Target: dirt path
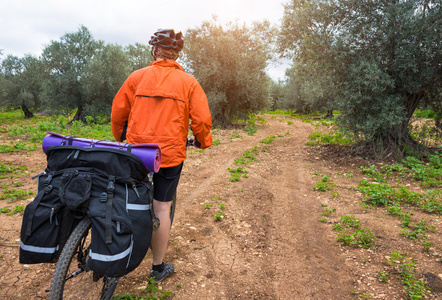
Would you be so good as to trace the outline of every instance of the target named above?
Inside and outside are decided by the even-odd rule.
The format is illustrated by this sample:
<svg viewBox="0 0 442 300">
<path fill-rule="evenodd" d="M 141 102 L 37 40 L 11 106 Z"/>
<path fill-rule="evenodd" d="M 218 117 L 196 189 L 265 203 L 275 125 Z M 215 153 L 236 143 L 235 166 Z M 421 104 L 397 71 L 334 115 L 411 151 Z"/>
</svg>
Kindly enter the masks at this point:
<svg viewBox="0 0 442 300">
<path fill-rule="evenodd" d="M 220 144 L 204 151 L 189 149 L 178 191 L 177 209 L 166 260 L 173 263 L 176 271 L 172 276 L 159 285 L 160 290 L 173 292 L 175 299 L 357 299 L 365 291 L 370 291 L 375 299 L 395 299 L 390 295 L 403 295 L 400 283 L 386 287 L 377 281 L 377 272 L 382 268 L 385 254 L 381 253 L 379 258 L 375 258 L 373 252 L 342 247 L 336 241 L 336 234 L 331 228 L 333 220 L 325 224 L 320 222 L 323 210 L 320 203 L 333 201 L 311 189 L 318 179 L 311 178 L 316 171 L 334 173 L 341 167 L 314 155 L 310 147 L 305 145 L 310 134 L 316 130 L 312 125 L 296 119 L 285 120 L 279 116 L 266 115 L 267 124 L 259 125 L 259 130 L 251 137 L 242 130 L 215 130 L 213 139 L 220 139 Z M 3 299 L 45 299 L 54 266 L 49 264 L 23 265 L 18 264 L 18 251 L 21 216 L 0 214 L 0 293 Z M 28 167 L 28 173 L 22 175 L 23 189 L 35 190 L 30 177 L 40 172 L 45 167 L 45 156 L 41 151 L 36 151 L 30 155 L 22 154 L 0 154 L 0 160 L 18 166 L 25 163 Z M 116 294 L 130 293 L 143 295 L 142 289 L 146 287 L 151 264 L 150 253 L 139 267 L 120 281 Z M 345 191 L 351 186 L 357 185 L 357 180 L 335 176 L 336 183 L 343 191 L 335 204 L 344 213 L 360 213 L 361 209 Z M 255 160 L 245 167 L 248 177 L 235 182 L 229 181 L 230 174 L 227 168 L 238 168 L 234 161 L 246 151 L 256 148 Z M 360 221 L 367 225 L 386 222 L 371 214 Z M 422 255 L 421 259 L 427 259 L 429 269 L 436 274 L 442 273 L 441 268 Z M 0 205 L 10 207 L 27 204 L 33 198 Z M 264 144 L 259 141 L 274 135 L 273 143 Z M 362 260 L 372 262 L 372 266 L 362 266 Z M 379 230 L 377 235 L 387 235 L 384 230 Z M 215 219 L 215 214 L 219 214 L 220 220 Z"/>
</svg>

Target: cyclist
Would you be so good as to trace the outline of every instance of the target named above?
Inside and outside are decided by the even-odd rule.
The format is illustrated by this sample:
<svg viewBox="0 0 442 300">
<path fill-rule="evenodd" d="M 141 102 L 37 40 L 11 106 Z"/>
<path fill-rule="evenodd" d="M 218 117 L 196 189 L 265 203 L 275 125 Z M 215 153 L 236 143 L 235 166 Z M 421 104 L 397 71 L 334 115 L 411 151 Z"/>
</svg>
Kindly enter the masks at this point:
<svg viewBox="0 0 442 300">
<path fill-rule="evenodd" d="M 117 141 L 123 141 L 127 136 L 127 142 L 132 144 L 151 143 L 157 144 L 161 147 L 162 155 L 160 171 L 153 176 L 154 188 L 154 211 L 160 222 L 160 228 L 153 233 L 151 246 L 153 256 L 152 269 L 149 277 L 154 277 L 154 282 L 159 282 L 174 272 L 174 265 L 163 261 L 167 248 L 171 224 L 169 216 L 171 203 L 176 191 L 186 153 L 186 144 L 190 118 L 191 128 L 195 137 L 195 145 L 203 149 L 212 145 L 211 126 L 211 116 L 206 96 L 201 86 L 194 77 L 186 73 L 182 67 L 175 61 L 183 47 L 182 33 L 171 29 L 159 29 L 151 38 L 149 43 L 152 47 L 151 53 L 154 60 L 148 67 L 135 71 L 129 76 L 116 95 L 113 101 L 111 117 L 111 126 L 113 135 Z"/>
</svg>

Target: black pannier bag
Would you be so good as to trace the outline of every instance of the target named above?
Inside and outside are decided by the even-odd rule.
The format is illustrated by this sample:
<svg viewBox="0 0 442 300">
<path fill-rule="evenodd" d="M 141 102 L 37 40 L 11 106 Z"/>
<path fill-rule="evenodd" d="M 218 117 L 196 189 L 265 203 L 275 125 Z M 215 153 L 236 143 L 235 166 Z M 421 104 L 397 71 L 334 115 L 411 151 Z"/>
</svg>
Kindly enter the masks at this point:
<svg viewBox="0 0 442 300">
<path fill-rule="evenodd" d="M 45 262 L 55 262 L 62 248 L 59 237 L 64 207 L 58 196 L 58 188 L 60 181 L 60 177 L 55 177 L 51 174 L 45 174 L 40 176 L 37 191 L 37 195 L 33 201 L 26 206 L 23 218 L 21 230 L 21 237 L 19 259 L 20 263 L 25 263 L 29 264 Z"/>
<path fill-rule="evenodd" d="M 56 202 L 63 207 L 69 208 L 69 211 L 84 212 L 92 220 L 91 241 L 88 264 L 90 269 L 103 276 L 120 277 L 135 269 L 141 263 L 147 252 L 151 241 L 154 216 L 152 206 L 152 185 L 147 179 L 147 170 L 138 157 L 128 152 L 109 148 L 90 148 L 71 146 L 53 146 L 48 148 L 46 152 L 48 162 L 45 174 L 53 174 L 51 178 L 58 178 L 58 187 L 55 193 L 58 197 Z M 59 224 L 64 224 L 60 214 L 57 220 Z M 34 206 L 38 196 L 29 206 Z M 23 222 L 22 229 L 22 240 L 24 226 Z M 41 205 L 41 200 L 36 206 Z"/>
</svg>

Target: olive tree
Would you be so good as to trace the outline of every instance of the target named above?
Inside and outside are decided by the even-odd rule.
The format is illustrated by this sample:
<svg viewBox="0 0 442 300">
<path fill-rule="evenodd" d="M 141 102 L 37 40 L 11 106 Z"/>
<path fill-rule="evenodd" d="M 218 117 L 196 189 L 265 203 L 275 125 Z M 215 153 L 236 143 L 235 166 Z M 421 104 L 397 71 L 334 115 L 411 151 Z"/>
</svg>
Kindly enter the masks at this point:
<svg viewBox="0 0 442 300">
<path fill-rule="evenodd" d="M 87 103 L 87 99 L 82 86 L 87 79 L 87 75 L 86 71 L 97 50 L 101 46 L 99 42 L 95 41 L 90 31 L 84 26 L 80 26 L 77 32 L 71 33 L 67 33 L 61 37 L 59 41 L 52 41 L 49 45 L 44 48 L 42 56 L 43 60 L 49 71 L 50 78 L 46 83 L 44 88 L 45 98 L 53 109 L 69 112 L 76 109 L 76 113 L 72 120 L 84 120 L 84 110 Z"/>
<path fill-rule="evenodd" d="M 263 26 L 256 24 L 257 30 L 237 23 L 229 23 L 223 26 L 214 19 L 203 22 L 200 27 L 188 30 L 185 36 L 185 48 L 184 52 L 186 65 L 200 83 L 207 94 L 214 124 L 227 125 L 234 116 L 242 117 L 249 112 L 254 112 L 271 106 L 271 81 L 265 71 L 270 48 L 263 38 Z"/>
<path fill-rule="evenodd" d="M 408 131 L 408 125 L 415 109 L 421 104 L 439 112 L 442 104 L 440 91 L 442 82 L 441 61 L 442 48 L 440 39 L 442 24 L 440 0 L 370 0 L 362 2 L 355 0 L 291 0 L 286 4 L 278 44 L 280 54 L 290 55 L 298 62 L 313 66 L 321 65 L 323 69 L 323 77 L 328 77 L 330 87 L 342 113 L 339 120 L 342 127 L 378 150 L 393 153 L 397 150 L 416 146 Z"/>
<path fill-rule="evenodd" d="M 129 61 L 132 72 L 133 71 L 146 67 L 153 61 L 153 58 L 151 54 L 151 50 L 150 46 L 138 43 L 133 44 L 135 45 L 129 45 L 125 47 L 124 52 L 127 54 Z"/>
<path fill-rule="evenodd" d="M 30 118 L 34 115 L 32 111 L 39 110 L 42 106 L 41 96 L 42 86 L 46 76 L 45 68 L 39 59 L 31 55 L 26 55 L 22 58 L 10 55 L 9 55 L 2 61 L 1 68 L 2 77 L 0 90 L 1 88 L 0 106 L 22 109 L 25 118 Z"/>
</svg>

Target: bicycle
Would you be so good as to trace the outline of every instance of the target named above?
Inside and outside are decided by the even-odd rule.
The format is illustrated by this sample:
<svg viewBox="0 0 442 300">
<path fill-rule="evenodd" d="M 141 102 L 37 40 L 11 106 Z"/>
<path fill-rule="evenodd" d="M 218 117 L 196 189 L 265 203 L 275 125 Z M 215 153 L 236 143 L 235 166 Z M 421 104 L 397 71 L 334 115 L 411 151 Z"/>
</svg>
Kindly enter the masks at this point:
<svg viewBox="0 0 442 300">
<path fill-rule="evenodd" d="M 112 298 L 120 278 L 116 278 L 104 277 L 89 269 L 87 263 L 89 253 L 91 221 L 87 216 L 82 216 L 73 230 L 64 246 L 57 263 L 51 283 L 49 291 L 49 300 L 68 299 L 93 299 L 108 300 Z M 170 213 L 171 227 L 174 218 L 176 203 L 176 193 L 172 201 Z M 194 138 L 187 138 L 187 146 L 196 146 Z M 148 174 L 151 179 L 153 174 L 152 172 Z M 159 226 L 158 222 L 154 227 Z"/>
</svg>

